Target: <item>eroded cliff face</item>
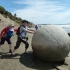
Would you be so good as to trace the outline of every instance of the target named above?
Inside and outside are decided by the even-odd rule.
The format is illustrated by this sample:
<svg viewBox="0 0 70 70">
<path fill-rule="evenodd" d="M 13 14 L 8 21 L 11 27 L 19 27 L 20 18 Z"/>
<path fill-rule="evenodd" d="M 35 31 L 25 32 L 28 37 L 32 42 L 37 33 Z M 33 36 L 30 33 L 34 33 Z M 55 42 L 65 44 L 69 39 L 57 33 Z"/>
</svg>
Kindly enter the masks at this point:
<svg viewBox="0 0 70 70">
<path fill-rule="evenodd" d="M 14 25 L 19 25 L 14 21 L 9 18 L 10 17 L 5 18 L 1 13 L 0 16 L 0 32 L 6 25 L 7 27 L 10 23 L 14 23 Z"/>
</svg>

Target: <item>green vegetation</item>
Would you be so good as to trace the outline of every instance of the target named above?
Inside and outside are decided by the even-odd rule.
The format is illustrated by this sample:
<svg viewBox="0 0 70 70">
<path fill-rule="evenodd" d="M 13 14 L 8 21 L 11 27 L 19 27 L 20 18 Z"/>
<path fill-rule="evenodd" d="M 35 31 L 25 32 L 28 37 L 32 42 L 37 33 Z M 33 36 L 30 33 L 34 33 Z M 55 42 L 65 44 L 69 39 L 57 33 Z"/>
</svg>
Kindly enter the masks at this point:
<svg viewBox="0 0 70 70">
<path fill-rule="evenodd" d="M 17 17 L 16 13 L 13 15 L 9 12 L 5 10 L 1 5 L 0 7 L 0 14 L 2 14 L 6 19 L 8 17 L 12 20 L 20 24 L 21 24 L 22 20 L 21 18 Z M 30 27 L 34 25 L 33 24 L 32 22 L 29 22 L 29 25 Z"/>
</svg>

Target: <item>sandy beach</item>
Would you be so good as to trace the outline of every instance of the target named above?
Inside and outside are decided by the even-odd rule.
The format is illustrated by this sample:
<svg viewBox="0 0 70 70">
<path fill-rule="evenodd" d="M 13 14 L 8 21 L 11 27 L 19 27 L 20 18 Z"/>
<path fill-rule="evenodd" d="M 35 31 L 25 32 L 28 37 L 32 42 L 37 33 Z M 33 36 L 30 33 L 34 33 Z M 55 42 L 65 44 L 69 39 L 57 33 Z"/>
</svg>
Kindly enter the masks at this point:
<svg viewBox="0 0 70 70">
<path fill-rule="evenodd" d="M 28 39 L 29 45 L 29 47 L 27 51 L 30 53 L 26 54 L 24 53 L 25 47 L 25 46 L 22 42 L 19 48 L 15 51 L 15 55 L 13 57 L 9 52 L 8 54 L 9 50 L 9 47 L 7 43 L 5 41 L 5 44 L 1 46 L 0 51 L 0 70 L 70 70 L 70 55 L 69 53 L 68 57 L 65 58 L 65 62 L 69 65 L 65 65 L 60 63 L 48 62 L 42 61 L 38 59 L 33 55 L 33 51 L 31 45 L 32 38 L 33 34 L 29 34 L 28 32 L 29 41 Z M 13 49 L 16 43 L 17 37 L 15 33 L 14 36 L 12 38 L 12 44 L 13 42 L 12 46 L 13 45 L 12 49 Z M 3 28 L 2 26 L 1 29 Z M 57 67 L 54 67 L 55 66 Z"/>
</svg>

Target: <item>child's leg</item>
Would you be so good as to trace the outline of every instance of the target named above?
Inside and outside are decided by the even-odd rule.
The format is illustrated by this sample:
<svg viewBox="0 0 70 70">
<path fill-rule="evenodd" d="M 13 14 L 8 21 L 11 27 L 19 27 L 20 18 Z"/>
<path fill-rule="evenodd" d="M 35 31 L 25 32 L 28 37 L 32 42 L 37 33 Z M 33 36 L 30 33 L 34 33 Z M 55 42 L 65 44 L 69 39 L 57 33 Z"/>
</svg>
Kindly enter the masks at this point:
<svg viewBox="0 0 70 70">
<path fill-rule="evenodd" d="M 9 44 L 9 53 L 12 53 L 12 44 Z"/>
<path fill-rule="evenodd" d="M 16 46 L 15 46 L 13 51 L 12 54 L 14 55 L 15 50 L 18 49 L 21 43 L 21 39 L 18 37 L 17 39 Z"/>
<path fill-rule="evenodd" d="M 3 43 L 4 45 L 5 39 L 5 38 L 1 37 L 0 46 L 0 48 Z"/>
<path fill-rule="evenodd" d="M 9 50 L 13 51 L 12 50 L 12 43 L 11 39 L 6 39 L 7 43 L 8 41 L 9 46 Z"/>
<path fill-rule="evenodd" d="M 25 53 L 27 53 L 27 50 L 29 46 L 28 42 L 24 40 L 21 41 L 25 44 Z"/>
</svg>

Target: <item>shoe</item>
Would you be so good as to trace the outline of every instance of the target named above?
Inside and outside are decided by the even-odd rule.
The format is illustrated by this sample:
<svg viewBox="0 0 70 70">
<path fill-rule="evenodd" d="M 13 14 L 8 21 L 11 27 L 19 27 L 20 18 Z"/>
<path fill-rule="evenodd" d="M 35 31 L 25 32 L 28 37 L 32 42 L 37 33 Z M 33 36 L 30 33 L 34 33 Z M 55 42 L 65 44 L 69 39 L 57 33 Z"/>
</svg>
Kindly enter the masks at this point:
<svg viewBox="0 0 70 70">
<path fill-rule="evenodd" d="M 16 55 L 11 53 L 12 57 L 13 56 Z"/>
<path fill-rule="evenodd" d="M 12 50 L 9 50 L 9 53 L 12 53 Z"/>
<path fill-rule="evenodd" d="M 28 54 L 28 52 L 23 52 L 26 54 Z"/>
<path fill-rule="evenodd" d="M 64 65 L 68 65 L 65 61 L 64 64 Z"/>
</svg>

